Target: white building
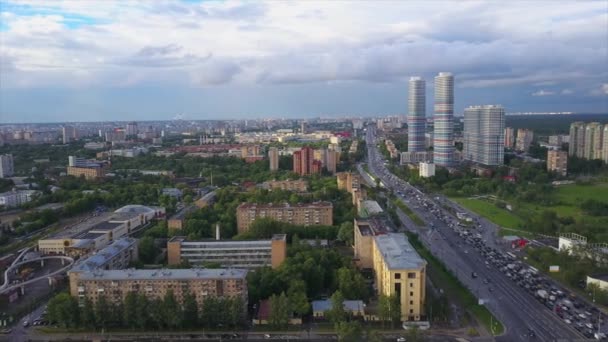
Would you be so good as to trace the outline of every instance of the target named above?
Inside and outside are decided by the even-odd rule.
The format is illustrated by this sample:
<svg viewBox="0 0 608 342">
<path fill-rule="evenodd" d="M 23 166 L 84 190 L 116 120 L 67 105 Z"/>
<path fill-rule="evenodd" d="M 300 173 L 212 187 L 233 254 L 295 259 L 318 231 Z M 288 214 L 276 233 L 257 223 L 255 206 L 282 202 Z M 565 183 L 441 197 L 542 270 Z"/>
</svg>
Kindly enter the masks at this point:
<svg viewBox="0 0 608 342">
<path fill-rule="evenodd" d="M 38 191 L 34 190 L 19 190 L 17 191 L 12 191 L 0 193 L 0 206 L 4 206 L 6 208 L 12 208 L 20 206 L 25 203 L 30 202 L 34 198 Z"/>
<path fill-rule="evenodd" d="M 0 178 L 5 178 L 10 177 L 14 175 L 14 167 L 13 158 L 12 154 L 6 154 L 4 155 L 0 155 Z"/>
<path fill-rule="evenodd" d="M 435 175 L 435 163 L 421 162 L 419 165 L 419 176 L 425 178 L 431 177 Z"/>
<path fill-rule="evenodd" d="M 408 151 L 409 152 L 401 152 L 400 155 L 400 164 L 403 165 L 412 163 L 415 164 L 422 162 L 428 162 L 432 161 L 433 153 L 429 151 L 412 152 Z"/>
<path fill-rule="evenodd" d="M 463 159 L 489 166 L 495 166 L 504 164 L 504 136 L 505 114 L 504 107 L 497 105 L 485 105 L 481 106 L 471 106 L 465 109 L 464 116 L 463 151 Z"/>
</svg>

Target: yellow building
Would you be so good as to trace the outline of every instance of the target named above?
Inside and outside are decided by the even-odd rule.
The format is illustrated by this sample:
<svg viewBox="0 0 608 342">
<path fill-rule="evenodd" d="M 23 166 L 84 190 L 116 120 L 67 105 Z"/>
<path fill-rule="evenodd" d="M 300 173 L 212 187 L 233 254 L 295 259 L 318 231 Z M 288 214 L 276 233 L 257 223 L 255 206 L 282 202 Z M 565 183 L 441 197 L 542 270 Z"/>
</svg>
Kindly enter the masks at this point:
<svg viewBox="0 0 608 342">
<path fill-rule="evenodd" d="M 426 262 L 413 248 L 404 234 L 389 232 L 381 221 L 372 219 L 373 220 L 355 220 L 355 256 L 360 267 L 373 269 L 375 273 L 376 288 L 379 295 L 391 296 L 395 295 L 399 297 L 401 304 L 401 321 L 418 321 L 424 314 L 425 294 L 425 274 Z"/>
<path fill-rule="evenodd" d="M 320 225 L 331 226 L 333 223 L 333 204 L 330 202 L 315 202 L 313 203 L 302 203 L 291 205 L 289 203 L 271 204 L 243 203 L 237 208 L 237 227 L 239 233 L 247 231 L 252 222 L 259 218 L 267 217 L 277 221 L 306 226 L 313 225 Z"/>
</svg>

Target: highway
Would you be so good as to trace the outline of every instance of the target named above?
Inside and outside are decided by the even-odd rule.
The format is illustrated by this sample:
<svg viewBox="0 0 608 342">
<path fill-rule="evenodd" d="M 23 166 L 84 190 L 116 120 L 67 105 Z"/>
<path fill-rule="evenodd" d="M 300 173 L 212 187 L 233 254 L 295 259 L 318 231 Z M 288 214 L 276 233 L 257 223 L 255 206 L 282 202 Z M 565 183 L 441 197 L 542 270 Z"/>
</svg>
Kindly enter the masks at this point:
<svg viewBox="0 0 608 342">
<path fill-rule="evenodd" d="M 540 303 L 530 294 L 520 287 L 499 270 L 485 263 L 484 257 L 473 247 L 469 245 L 448 226 L 447 222 L 458 223 L 454 216 L 436 204 L 433 212 L 422 203 L 433 203 L 434 201 L 414 187 L 390 173 L 383 164 L 383 158 L 377 149 L 375 127 L 368 125 L 366 138 L 368 154 L 368 166 L 370 173 L 380 178 L 387 188 L 407 194 L 404 203 L 425 222 L 425 227 L 417 227 L 400 211 L 400 217 L 408 229 L 418 233 L 421 241 L 436 257 L 442 261 L 477 298 L 483 299 L 487 308 L 502 322 L 506 329 L 506 333 L 495 339 L 499 341 L 565 341 L 584 340 L 583 336 L 567 325 L 557 316 Z M 488 245 L 492 246 L 496 240 L 492 225 L 483 224 L 483 235 Z M 478 276 L 474 279 L 471 272 L 476 272 Z"/>
</svg>

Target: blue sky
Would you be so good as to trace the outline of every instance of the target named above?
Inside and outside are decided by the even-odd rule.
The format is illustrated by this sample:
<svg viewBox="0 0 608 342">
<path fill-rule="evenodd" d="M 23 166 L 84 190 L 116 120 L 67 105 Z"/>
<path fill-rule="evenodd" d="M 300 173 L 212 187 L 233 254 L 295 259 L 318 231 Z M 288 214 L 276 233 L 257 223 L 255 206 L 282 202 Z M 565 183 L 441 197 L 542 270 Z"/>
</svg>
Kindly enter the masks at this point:
<svg viewBox="0 0 608 342">
<path fill-rule="evenodd" d="M 407 81 L 410 76 L 423 76 L 427 82 L 428 115 L 432 114 L 433 76 L 442 71 L 452 71 L 456 78 L 456 112 L 469 105 L 496 103 L 504 105 L 508 112 L 547 111 L 608 112 L 608 1 L 583 2 L 552 1 L 550 7 L 544 2 L 451 2 L 429 1 L 378 2 L 280 1 L 261 2 L 203 1 L 74 1 L 0 0 L 0 122 L 25 122 L 115 119 L 169 119 L 180 113 L 190 119 L 336 116 L 407 113 Z"/>
</svg>

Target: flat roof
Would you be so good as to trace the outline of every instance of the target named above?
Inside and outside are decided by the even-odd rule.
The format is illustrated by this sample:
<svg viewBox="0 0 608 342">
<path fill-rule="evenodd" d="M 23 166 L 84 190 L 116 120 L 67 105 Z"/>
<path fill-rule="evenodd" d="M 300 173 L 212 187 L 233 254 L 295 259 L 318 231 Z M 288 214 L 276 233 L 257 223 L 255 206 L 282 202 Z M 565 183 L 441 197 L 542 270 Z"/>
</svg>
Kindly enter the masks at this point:
<svg viewBox="0 0 608 342">
<path fill-rule="evenodd" d="M 75 239 L 95 239 L 102 235 L 104 235 L 107 233 L 103 232 L 90 232 L 86 231 L 88 232 L 84 232 L 78 235 L 73 237 Z"/>
<path fill-rule="evenodd" d="M 110 261 L 119 254 L 125 250 L 136 244 L 137 244 L 137 240 L 133 238 L 121 238 L 110 245 L 101 250 L 97 253 L 77 263 L 71 270 L 73 272 L 80 272 L 91 271 L 98 268 L 102 267 Z"/>
<path fill-rule="evenodd" d="M 345 310 L 353 312 L 363 311 L 365 306 L 362 300 L 344 300 L 343 303 Z M 325 312 L 331 310 L 332 306 L 332 301 L 328 299 L 326 300 L 318 300 L 312 301 L 313 312 L 319 312 L 317 311 Z"/>
<path fill-rule="evenodd" d="M 400 233 L 387 233 L 389 234 L 377 235 L 374 237 L 377 247 L 382 255 L 385 262 L 389 269 L 419 269 L 423 267 L 427 264 L 414 249 L 405 235 Z"/>
<path fill-rule="evenodd" d="M 91 217 L 84 221 L 78 223 L 74 225 L 65 227 L 62 231 L 60 231 L 50 237 L 46 238 L 45 240 L 51 239 L 64 238 L 71 238 L 90 230 L 90 228 L 101 222 L 107 221 L 114 213 L 109 212 L 105 212 L 107 213 L 102 213 L 96 216 Z"/>
<path fill-rule="evenodd" d="M 82 273 L 79 278 L 82 280 L 154 280 L 158 279 L 169 280 L 211 279 L 245 279 L 248 271 L 245 269 L 128 269 L 124 270 L 98 270 Z"/>
<path fill-rule="evenodd" d="M 284 209 L 291 208 L 333 208 L 333 203 L 325 201 L 319 201 L 321 202 L 304 203 L 290 204 L 286 202 L 282 203 L 243 203 L 239 205 L 238 209 L 252 209 L 261 208 L 259 209 L 266 208 L 286 208 Z"/>
<path fill-rule="evenodd" d="M 121 225 L 123 223 L 120 223 L 104 221 L 105 222 L 101 222 L 91 227 L 90 231 L 107 231 L 112 230 Z"/>
<path fill-rule="evenodd" d="M 387 222 L 379 218 L 369 218 L 365 219 L 359 219 L 355 221 L 355 225 L 363 236 L 373 236 L 385 234 L 389 233 L 389 230 L 387 226 Z"/>
</svg>

